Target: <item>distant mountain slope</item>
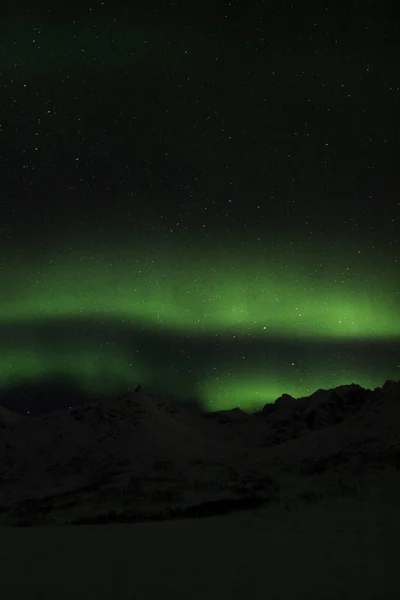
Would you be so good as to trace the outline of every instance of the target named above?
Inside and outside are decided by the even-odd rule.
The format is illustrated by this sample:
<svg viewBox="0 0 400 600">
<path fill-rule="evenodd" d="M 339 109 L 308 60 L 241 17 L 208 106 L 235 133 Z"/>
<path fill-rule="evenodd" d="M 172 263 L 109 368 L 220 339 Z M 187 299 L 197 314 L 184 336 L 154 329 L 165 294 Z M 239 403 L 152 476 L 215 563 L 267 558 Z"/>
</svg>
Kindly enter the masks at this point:
<svg viewBox="0 0 400 600">
<path fill-rule="evenodd" d="M 400 382 L 387 381 L 382 388 L 378 387 L 374 390 L 367 390 L 356 384 L 345 385 L 329 390 L 318 390 L 309 396 L 296 399 L 286 394 L 280 397 L 273 403 L 266 404 L 260 411 L 248 415 L 239 409 L 209 413 L 203 417 L 226 426 L 221 428 L 229 439 L 236 439 L 246 446 L 257 448 L 276 446 L 288 441 L 306 437 L 315 432 L 343 423 L 362 411 L 375 410 L 374 407 L 381 406 L 380 411 L 385 414 L 394 410 L 393 402 L 400 397 Z"/>
<path fill-rule="evenodd" d="M 143 478 L 153 473 L 166 480 L 175 480 L 187 465 L 211 458 L 211 462 L 222 461 L 232 450 L 223 442 L 202 434 L 202 427 L 195 428 L 195 416 L 181 407 L 175 407 L 168 402 L 138 391 L 118 397 L 108 397 L 95 404 L 69 410 L 62 410 L 26 419 L 14 430 L 6 430 L 0 441 L 0 506 L 22 500 L 66 493 L 88 487 L 125 489 L 131 485 L 132 478 Z"/>
<path fill-rule="evenodd" d="M 24 416 L 17 413 L 9 410 L 0 405 L 0 426 L 5 426 L 16 425 L 20 423 L 25 420 Z"/>
<path fill-rule="evenodd" d="M 171 510 L 177 510 L 176 503 L 189 507 L 201 501 L 217 503 L 232 502 L 237 498 L 264 499 L 277 492 L 279 478 L 292 471 L 307 476 L 347 469 L 351 463 L 354 474 L 360 466 L 393 464 L 393 471 L 400 468 L 400 382 L 388 381 L 381 388 L 366 390 L 355 384 L 340 386 L 332 390 L 319 390 L 308 397 L 295 399 L 285 394 L 253 415 L 237 409 L 198 414 L 168 399 L 139 391 L 117 396 L 109 396 L 87 406 L 62 410 L 34 417 L 23 417 L 1 408 L 0 465 L 0 512 L 12 521 L 27 507 L 41 505 L 41 518 L 57 515 L 62 523 L 73 512 L 78 519 L 88 519 L 87 515 L 103 514 L 107 507 L 120 511 L 135 511 L 136 517 L 150 511 L 165 510 L 165 501 Z"/>
</svg>

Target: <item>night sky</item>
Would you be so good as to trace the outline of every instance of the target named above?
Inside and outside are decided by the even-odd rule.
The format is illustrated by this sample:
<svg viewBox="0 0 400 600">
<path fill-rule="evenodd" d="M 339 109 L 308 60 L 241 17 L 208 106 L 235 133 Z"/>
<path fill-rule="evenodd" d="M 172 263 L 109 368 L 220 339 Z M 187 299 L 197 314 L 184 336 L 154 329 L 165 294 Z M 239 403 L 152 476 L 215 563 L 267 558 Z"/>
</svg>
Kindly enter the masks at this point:
<svg viewBox="0 0 400 600">
<path fill-rule="evenodd" d="M 285 392 L 296 396 L 351 382 L 374 388 L 390 378 L 400 380 L 400 191 L 397 155 L 400 126 L 399 31 L 389 2 L 293 2 L 192 0 L 60 3 L 19 1 L 2 10 L 0 24 L 0 388 L 67 380 L 86 393 L 111 393 L 135 387 L 200 399 L 207 409 L 260 406 Z"/>
</svg>

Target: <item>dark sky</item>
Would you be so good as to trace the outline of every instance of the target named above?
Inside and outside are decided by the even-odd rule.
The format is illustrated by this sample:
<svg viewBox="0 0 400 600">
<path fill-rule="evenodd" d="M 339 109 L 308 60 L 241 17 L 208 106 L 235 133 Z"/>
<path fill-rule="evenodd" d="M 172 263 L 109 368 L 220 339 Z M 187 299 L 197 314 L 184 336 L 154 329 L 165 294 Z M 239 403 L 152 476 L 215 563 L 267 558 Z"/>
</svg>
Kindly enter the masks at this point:
<svg viewBox="0 0 400 600">
<path fill-rule="evenodd" d="M 344 2 L 176 1 L 57 3 L 12 0 L 0 16 L 0 169 L 0 386 L 40 385 L 63 380 L 88 393 L 112 392 L 138 385 L 167 393 L 200 398 L 207 408 L 261 405 L 285 392 L 298 396 L 352 381 L 373 388 L 389 378 L 400 379 L 400 191 L 397 155 L 400 128 L 399 29 L 389 3 Z"/>
</svg>

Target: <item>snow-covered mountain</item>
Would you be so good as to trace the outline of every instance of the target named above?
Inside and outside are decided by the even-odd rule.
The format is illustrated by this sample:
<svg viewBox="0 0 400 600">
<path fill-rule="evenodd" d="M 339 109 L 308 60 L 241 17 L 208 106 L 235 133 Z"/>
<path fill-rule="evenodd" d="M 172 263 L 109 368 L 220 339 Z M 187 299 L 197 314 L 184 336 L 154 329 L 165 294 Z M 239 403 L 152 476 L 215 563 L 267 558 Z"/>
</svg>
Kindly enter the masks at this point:
<svg viewBox="0 0 400 600">
<path fill-rule="evenodd" d="M 188 510 L 193 506 L 242 505 L 252 501 L 276 500 L 286 494 L 288 477 L 296 473 L 299 478 L 296 485 L 304 486 L 313 477 L 313 486 L 322 481 L 326 489 L 328 479 L 340 471 L 342 477 L 363 477 L 372 470 L 383 469 L 399 479 L 400 459 L 400 382 L 388 381 L 380 388 L 367 390 L 355 384 L 340 386 L 332 390 L 319 390 L 308 397 L 296 399 L 285 394 L 256 413 L 248 414 L 238 408 L 210 413 L 196 413 L 167 399 L 138 391 L 119 396 L 104 397 L 96 403 L 77 408 L 61 410 L 34 417 L 23 417 L 0 407 L 0 515 L 0 521 L 9 523 L 83 520 L 113 513 L 135 519 Z"/>
<path fill-rule="evenodd" d="M 230 411 L 218 411 L 204 415 L 203 417 L 227 426 L 228 436 L 231 440 L 237 438 L 242 444 L 252 447 L 275 447 L 285 442 L 306 436 L 310 437 L 311 433 L 327 429 L 345 422 L 354 422 L 353 417 L 359 413 L 363 415 L 375 412 L 378 405 L 382 415 L 396 410 L 396 403 L 400 395 L 400 382 L 387 381 L 382 388 L 379 387 L 372 391 L 355 384 L 343 385 L 333 389 L 326 390 L 320 389 L 309 396 L 296 399 L 286 394 L 282 395 L 273 403 L 266 404 L 260 411 L 249 415 L 237 408 Z"/>
<path fill-rule="evenodd" d="M 23 415 L 7 409 L 0 405 L 0 427 L 14 426 L 20 423 L 25 419 Z"/>
</svg>

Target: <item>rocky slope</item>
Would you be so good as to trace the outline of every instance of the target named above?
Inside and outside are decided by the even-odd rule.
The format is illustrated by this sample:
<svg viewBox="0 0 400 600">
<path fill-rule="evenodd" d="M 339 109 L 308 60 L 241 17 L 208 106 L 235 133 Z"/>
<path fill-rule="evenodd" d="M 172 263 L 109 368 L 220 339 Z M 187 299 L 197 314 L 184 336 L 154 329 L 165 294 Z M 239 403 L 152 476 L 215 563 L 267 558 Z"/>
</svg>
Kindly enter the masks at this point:
<svg viewBox="0 0 400 600">
<path fill-rule="evenodd" d="M 30 418 L 0 408 L 0 522 L 13 524 L 82 521 L 93 519 L 122 518 L 139 519 L 187 512 L 244 506 L 256 502 L 283 498 L 289 477 L 295 473 L 298 479 L 292 486 L 292 495 L 311 486 L 327 490 L 338 473 L 348 480 L 389 469 L 389 477 L 400 477 L 400 382 L 388 381 L 381 388 L 366 390 L 355 384 L 340 386 L 332 390 L 317 390 L 312 396 L 296 399 L 285 394 L 256 413 L 248 414 L 239 409 L 196 414 L 168 400 L 139 391 L 116 397 L 110 396 L 88 406 L 62 410 Z"/>
</svg>

